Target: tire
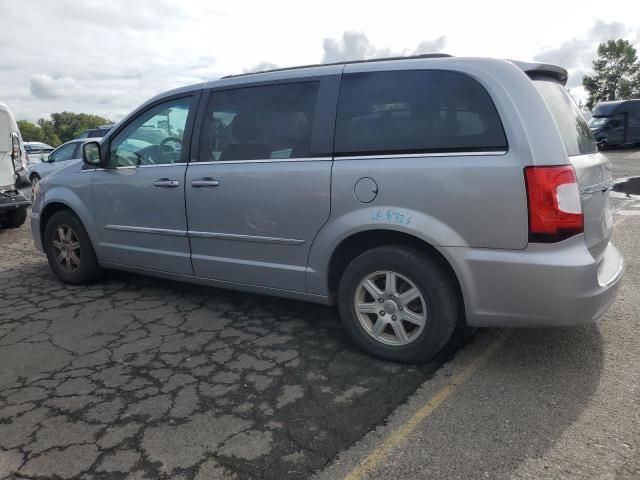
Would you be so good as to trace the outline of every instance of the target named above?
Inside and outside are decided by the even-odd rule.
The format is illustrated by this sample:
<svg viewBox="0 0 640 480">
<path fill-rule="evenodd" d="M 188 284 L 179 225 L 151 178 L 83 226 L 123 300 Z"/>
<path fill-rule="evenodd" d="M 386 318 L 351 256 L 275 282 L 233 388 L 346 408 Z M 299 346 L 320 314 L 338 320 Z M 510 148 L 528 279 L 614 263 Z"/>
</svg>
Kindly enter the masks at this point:
<svg viewBox="0 0 640 480">
<path fill-rule="evenodd" d="M 77 285 L 90 283 L 99 277 L 103 271 L 99 265 L 90 239 L 80 220 L 69 210 L 62 210 L 53 214 L 45 226 L 43 242 L 49 265 L 57 277 L 65 283 Z"/>
<path fill-rule="evenodd" d="M 17 209 L 10 212 L 5 213 L 4 219 L 0 221 L 3 227 L 10 228 L 18 228 L 22 226 L 25 222 L 27 218 L 27 207 L 22 207 Z"/>
<path fill-rule="evenodd" d="M 339 281 L 338 304 L 343 324 L 356 344 L 368 353 L 383 359 L 400 362 L 415 363 L 425 362 L 437 354 L 451 338 L 458 324 L 462 310 L 457 290 L 451 277 L 436 260 L 414 249 L 399 245 L 390 245 L 375 248 L 361 254 L 348 265 Z M 381 295 L 377 299 L 371 293 L 372 286 L 365 287 L 363 281 L 370 279 Z M 394 289 L 387 287 L 389 279 L 385 272 L 392 272 L 396 278 L 389 283 L 396 285 Z M 409 289 L 412 285 L 420 295 L 407 304 L 402 298 L 410 299 L 416 295 Z M 373 308 L 372 301 L 376 303 L 377 312 L 370 312 Z M 422 327 L 418 324 L 417 317 L 422 317 Z M 412 321 L 406 321 L 407 314 L 411 315 Z M 384 328 L 380 327 L 379 320 L 383 320 Z M 360 313 L 356 308 L 356 304 L 360 305 Z"/>
</svg>

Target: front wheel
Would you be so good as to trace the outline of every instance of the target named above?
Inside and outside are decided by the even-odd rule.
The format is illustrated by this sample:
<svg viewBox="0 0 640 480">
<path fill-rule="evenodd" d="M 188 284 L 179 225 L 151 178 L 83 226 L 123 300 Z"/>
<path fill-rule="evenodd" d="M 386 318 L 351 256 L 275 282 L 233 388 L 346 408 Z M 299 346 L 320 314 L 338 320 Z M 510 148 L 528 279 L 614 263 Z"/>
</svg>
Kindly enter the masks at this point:
<svg viewBox="0 0 640 480">
<path fill-rule="evenodd" d="M 96 279 L 102 271 L 97 261 L 96 256 L 89 237 L 79 219 L 69 210 L 62 210 L 53 214 L 45 226 L 43 242 L 49 265 L 58 278 L 68 284 L 86 284 Z"/>
<path fill-rule="evenodd" d="M 353 340 L 368 353 L 388 360 L 404 362 L 424 362 L 437 354 L 452 336 L 458 322 L 460 312 L 459 297 L 451 278 L 438 262 L 417 250 L 402 246 L 384 246 L 372 249 L 355 258 L 347 267 L 340 281 L 338 299 L 341 317 L 346 328 Z"/>
</svg>

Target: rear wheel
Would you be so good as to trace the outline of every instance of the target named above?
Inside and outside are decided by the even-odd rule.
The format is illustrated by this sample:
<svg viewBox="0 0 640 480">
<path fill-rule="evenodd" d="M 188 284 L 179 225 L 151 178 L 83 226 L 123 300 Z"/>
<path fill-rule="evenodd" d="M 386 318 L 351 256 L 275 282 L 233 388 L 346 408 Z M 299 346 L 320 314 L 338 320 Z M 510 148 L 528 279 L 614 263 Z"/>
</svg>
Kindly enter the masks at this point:
<svg viewBox="0 0 640 480">
<path fill-rule="evenodd" d="M 451 278 L 438 262 L 422 253 L 404 246 L 385 246 L 372 249 L 355 258 L 347 267 L 340 281 L 338 299 L 340 311 L 344 325 L 355 342 L 368 353 L 388 360 L 406 362 L 423 362 L 434 356 L 450 339 L 458 323 L 460 308 L 457 292 Z"/>
<path fill-rule="evenodd" d="M 56 276 L 65 283 L 76 284 L 83 284 L 93 281 L 100 275 L 102 271 L 98 263 L 90 240 L 80 220 L 71 212 L 67 210 L 62 210 L 55 213 L 46 224 L 43 241 L 49 264 Z"/>
<path fill-rule="evenodd" d="M 18 228 L 24 224 L 26 220 L 27 216 L 27 207 L 22 207 L 17 209 L 10 212 L 5 213 L 3 220 L 0 220 L 1 225 L 8 228 Z"/>
</svg>

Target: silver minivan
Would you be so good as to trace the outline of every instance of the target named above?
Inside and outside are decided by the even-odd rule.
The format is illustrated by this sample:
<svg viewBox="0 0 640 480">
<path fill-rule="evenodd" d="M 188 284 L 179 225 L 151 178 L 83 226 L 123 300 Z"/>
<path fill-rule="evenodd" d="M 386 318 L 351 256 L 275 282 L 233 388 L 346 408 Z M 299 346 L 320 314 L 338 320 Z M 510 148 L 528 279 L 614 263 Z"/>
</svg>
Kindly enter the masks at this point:
<svg viewBox="0 0 640 480">
<path fill-rule="evenodd" d="M 609 193 L 613 181 L 607 159 L 598 152 L 590 129 L 564 87 L 567 71 L 556 66 L 494 59 L 427 56 L 304 67 L 227 77 L 213 82 L 177 89 L 151 99 L 121 122 L 100 141 L 83 145 L 83 163 L 71 165 L 37 184 L 31 225 L 35 246 L 46 253 L 51 268 L 62 281 L 77 284 L 95 280 L 103 268 L 114 268 L 202 284 L 338 305 L 344 325 L 356 343 L 372 354 L 395 361 L 424 361 L 440 350 L 459 327 L 522 327 L 576 325 L 596 321 L 613 302 L 623 274 L 623 260 L 609 240 L 613 224 Z"/>
</svg>

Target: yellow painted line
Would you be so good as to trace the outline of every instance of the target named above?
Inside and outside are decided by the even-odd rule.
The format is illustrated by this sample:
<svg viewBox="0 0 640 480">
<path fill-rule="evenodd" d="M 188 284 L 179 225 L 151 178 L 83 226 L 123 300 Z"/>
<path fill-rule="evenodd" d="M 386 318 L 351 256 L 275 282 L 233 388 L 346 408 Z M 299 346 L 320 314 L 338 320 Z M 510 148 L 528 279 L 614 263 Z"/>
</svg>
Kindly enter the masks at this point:
<svg viewBox="0 0 640 480">
<path fill-rule="evenodd" d="M 390 434 L 381 445 L 372 451 L 367 458 L 346 476 L 344 480 L 360 480 L 366 478 L 365 476 L 377 468 L 386 457 L 415 430 L 417 426 L 433 413 L 456 389 L 463 384 L 499 349 L 509 336 L 511 332 L 506 332 L 497 338 L 476 358 L 465 368 L 457 374 L 405 423 Z"/>
</svg>

